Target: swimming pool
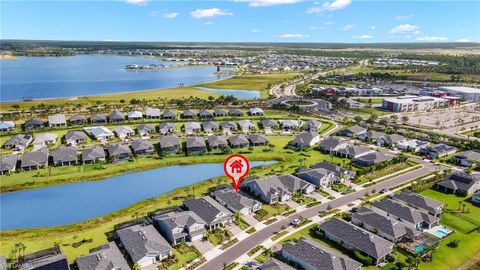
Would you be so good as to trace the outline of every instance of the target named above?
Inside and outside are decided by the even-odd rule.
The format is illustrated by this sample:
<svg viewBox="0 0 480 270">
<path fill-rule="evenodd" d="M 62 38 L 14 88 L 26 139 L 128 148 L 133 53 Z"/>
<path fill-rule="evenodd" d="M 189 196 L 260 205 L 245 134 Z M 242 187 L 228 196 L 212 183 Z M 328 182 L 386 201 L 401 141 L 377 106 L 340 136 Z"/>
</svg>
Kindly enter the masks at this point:
<svg viewBox="0 0 480 270">
<path fill-rule="evenodd" d="M 425 245 L 421 244 L 419 246 L 418 244 L 415 248 L 415 252 L 418 254 L 422 254 L 424 253 L 426 249 Z"/>
<path fill-rule="evenodd" d="M 432 234 L 437 237 L 442 239 L 446 237 L 451 234 L 452 231 L 445 228 L 440 228 L 442 229 L 438 229 L 434 231 L 428 232 L 431 234 Z"/>
</svg>

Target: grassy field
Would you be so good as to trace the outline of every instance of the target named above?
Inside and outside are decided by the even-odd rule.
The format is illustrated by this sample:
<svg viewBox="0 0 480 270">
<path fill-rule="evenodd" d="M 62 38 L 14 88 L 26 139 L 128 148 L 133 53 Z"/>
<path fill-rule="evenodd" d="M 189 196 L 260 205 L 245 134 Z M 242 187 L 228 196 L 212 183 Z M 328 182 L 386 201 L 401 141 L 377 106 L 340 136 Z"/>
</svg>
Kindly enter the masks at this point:
<svg viewBox="0 0 480 270">
<path fill-rule="evenodd" d="M 355 100 L 361 103 L 368 104 L 377 105 L 382 104 L 383 100 L 383 98 L 357 98 L 353 100 Z"/>
<path fill-rule="evenodd" d="M 277 73 L 273 74 L 264 74 L 244 75 L 240 75 L 229 79 L 198 85 L 204 87 L 218 89 L 225 89 L 248 90 L 256 90 L 261 92 L 261 98 L 267 98 L 268 96 L 269 88 L 284 81 L 289 80 L 300 74 L 298 73 Z"/>
</svg>

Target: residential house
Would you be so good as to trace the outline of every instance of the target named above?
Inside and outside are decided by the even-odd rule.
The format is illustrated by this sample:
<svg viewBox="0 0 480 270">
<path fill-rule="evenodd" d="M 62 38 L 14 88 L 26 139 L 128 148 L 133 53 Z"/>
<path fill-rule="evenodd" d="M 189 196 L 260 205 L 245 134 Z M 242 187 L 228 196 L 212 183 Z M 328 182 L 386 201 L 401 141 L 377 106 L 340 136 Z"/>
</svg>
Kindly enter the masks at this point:
<svg viewBox="0 0 480 270">
<path fill-rule="evenodd" d="M 295 130 L 299 129 L 303 122 L 299 120 L 279 120 L 281 127 L 284 131 L 288 131 Z"/>
<path fill-rule="evenodd" d="M 247 181 L 243 181 L 242 186 L 251 193 L 258 197 L 263 201 L 269 204 L 286 201 L 291 199 L 293 193 L 299 193 L 308 194 L 314 191 L 315 187 L 311 184 L 295 176 L 291 175 L 271 175 L 260 179 L 251 180 Z"/>
<path fill-rule="evenodd" d="M 316 120 L 309 120 L 311 121 L 307 121 L 304 125 L 304 128 L 306 132 L 317 132 L 320 127 L 322 123 L 320 121 Z"/>
<path fill-rule="evenodd" d="M 161 151 L 168 153 L 178 153 L 181 148 L 180 143 L 179 137 L 175 135 L 166 135 L 160 137 L 160 147 Z"/>
<path fill-rule="evenodd" d="M 18 270 L 70 270 L 69 263 L 68 265 L 67 257 L 63 254 L 58 246 L 55 247 L 38 251 L 37 252 L 21 256 L 18 259 Z"/>
<path fill-rule="evenodd" d="M 118 110 L 113 110 L 115 111 L 112 111 L 108 118 L 109 118 L 109 121 L 113 123 L 123 122 L 125 119 L 125 115 L 123 113 Z"/>
<path fill-rule="evenodd" d="M 235 213 L 239 213 L 242 215 L 246 215 L 251 214 L 257 211 L 261 208 L 261 203 L 253 199 L 249 198 L 234 190 L 231 186 L 227 185 L 223 185 L 218 187 L 212 192 L 210 194 L 214 199 L 229 210 Z"/>
<path fill-rule="evenodd" d="M 205 109 L 201 109 L 198 113 L 199 118 L 202 119 L 213 119 L 214 117 L 214 116 L 213 112 Z"/>
<path fill-rule="evenodd" d="M 245 135 L 241 134 L 237 134 L 239 135 L 234 135 L 229 137 L 228 140 L 229 143 L 232 148 L 239 148 L 249 146 L 250 143 L 249 142 Z"/>
<path fill-rule="evenodd" d="M 296 149 L 302 149 L 313 146 L 314 145 L 320 142 L 320 137 L 318 133 L 316 132 L 304 132 L 306 133 L 301 133 L 295 136 L 295 139 L 289 142 L 288 145 Z"/>
<path fill-rule="evenodd" d="M 454 153 L 458 150 L 455 147 L 443 144 L 436 144 L 438 145 L 429 146 L 421 150 L 420 152 L 428 157 L 433 158 L 431 159 L 440 158 Z"/>
<path fill-rule="evenodd" d="M 6 132 L 13 131 L 15 128 L 15 123 L 12 121 L 0 121 L 0 132 Z"/>
<path fill-rule="evenodd" d="M 370 130 L 357 136 L 356 138 L 366 142 L 375 142 L 379 139 L 387 135 L 385 133 L 372 130 Z"/>
<path fill-rule="evenodd" d="M 256 107 L 252 108 L 250 108 L 249 111 L 249 115 L 254 116 L 260 116 L 264 115 L 264 111 L 260 108 Z"/>
<path fill-rule="evenodd" d="M 109 144 L 107 148 L 107 153 L 108 151 L 109 158 L 112 163 L 124 161 L 129 160 L 131 159 L 132 155 L 131 151 L 128 145 L 116 143 L 117 144 Z"/>
<path fill-rule="evenodd" d="M 98 126 L 94 127 L 87 127 L 83 128 L 86 133 L 88 134 L 92 137 L 101 142 L 104 142 L 108 140 L 114 136 L 114 133 L 112 132 L 107 128 L 103 126 Z"/>
<path fill-rule="evenodd" d="M 347 146 L 348 141 L 340 138 L 335 138 L 331 137 L 333 138 L 328 138 L 320 143 L 319 148 L 322 152 L 334 154 L 341 149 L 346 148 Z"/>
<path fill-rule="evenodd" d="M 336 176 L 334 172 L 321 168 L 317 168 L 319 169 L 304 169 L 299 171 L 296 175 L 298 177 L 314 185 L 318 188 L 327 187 L 334 185 L 332 184 L 341 183 L 342 179 Z"/>
<path fill-rule="evenodd" d="M 356 137 L 362 134 L 365 134 L 367 131 L 367 129 L 363 127 L 358 125 L 354 125 L 354 126 L 347 128 L 346 129 L 342 131 L 342 135 L 345 136 L 349 137 L 358 138 Z"/>
<path fill-rule="evenodd" d="M 240 111 L 242 110 L 236 109 L 230 109 L 228 113 L 229 117 L 230 116 L 240 117 L 244 115 L 244 112 Z"/>
<path fill-rule="evenodd" d="M 183 204 L 187 209 L 197 214 L 200 218 L 206 222 L 207 230 L 212 230 L 218 227 L 222 227 L 230 224 L 234 222 L 234 217 L 232 213 L 219 203 L 209 196 L 205 196 L 205 197 L 189 199 L 185 200 Z"/>
<path fill-rule="evenodd" d="M 362 207 L 357 209 L 357 211 L 352 214 L 351 219 L 352 223 L 367 230 L 376 234 L 394 243 L 396 243 L 406 236 L 407 232 L 405 225 L 399 221 L 390 217 L 387 217 L 376 212 L 368 207 Z"/>
<path fill-rule="evenodd" d="M 237 130 L 237 124 L 235 122 L 231 121 L 225 121 L 220 124 L 221 127 L 224 132 L 228 132 Z"/>
<path fill-rule="evenodd" d="M 116 242 L 109 242 L 108 244 L 104 244 L 94 249 L 90 250 L 90 253 L 76 258 L 76 263 L 78 270 L 98 270 L 102 269 L 119 270 L 131 270 L 128 264 L 123 255 L 115 243 Z"/>
<path fill-rule="evenodd" d="M 212 121 L 206 121 L 201 123 L 202 127 L 205 133 L 214 133 L 212 132 L 218 131 L 219 127 L 220 126 L 216 123 Z"/>
<path fill-rule="evenodd" d="M 355 177 L 356 173 L 353 171 L 348 170 L 338 165 L 332 163 L 326 162 L 321 162 L 319 163 L 314 164 L 310 167 L 313 169 L 317 169 L 322 168 L 332 172 L 339 178 L 342 179 L 342 182 L 348 180 L 353 180 Z"/>
<path fill-rule="evenodd" d="M 30 119 L 24 122 L 24 130 L 27 131 L 31 131 L 43 129 L 45 126 L 44 122 L 41 119 L 37 118 L 32 118 L 34 119 Z"/>
<path fill-rule="evenodd" d="M 263 146 L 268 145 L 269 141 L 267 137 L 261 134 L 251 134 L 249 135 L 248 136 L 248 141 L 249 139 L 251 145 L 254 146 Z"/>
<path fill-rule="evenodd" d="M 215 110 L 213 114 L 215 118 L 216 117 L 224 117 L 228 116 L 228 112 L 226 110 L 220 109 L 216 109 L 218 110 Z"/>
<path fill-rule="evenodd" d="M 362 264 L 346 256 L 304 237 L 302 237 L 296 242 L 288 242 L 283 245 L 281 251 L 281 256 L 288 261 L 293 263 L 301 267 L 301 269 L 324 270 L 360 270 L 362 265 Z"/>
<path fill-rule="evenodd" d="M 354 146 L 349 146 L 345 148 L 339 149 L 336 153 L 337 156 L 345 158 L 354 159 L 361 157 L 374 152 L 371 148 L 365 145 L 352 145 Z"/>
<path fill-rule="evenodd" d="M 153 154 L 155 151 L 153 144 L 148 140 L 147 140 L 141 139 L 143 140 L 136 140 L 132 141 L 131 146 L 134 154 L 138 156 L 149 155 Z"/>
<path fill-rule="evenodd" d="M 105 124 L 107 121 L 107 116 L 106 116 L 103 114 L 95 114 L 91 116 L 90 117 L 90 123 L 95 124 Z"/>
<path fill-rule="evenodd" d="M 147 108 L 146 110 L 145 117 L 148 119 L 158 119 L 162 116 L 161 115 L 160 109 L 156 108 Z"/>
<path fill-rule="evenodd" d="M 2 145 L 4 146 L 2 147 L 7 148 L 13 149 L 16 151 L 22 151 L 27 148 L 32 141 L 33 140 L 33 136 L 28 134 L 18 134 L 14 135 Z"/>
<path fill-rule="evenodd" d="M 228 144 L 227 140 L 224 136 L 210 135 L 212 136 L 208 136 L 207 140 L 208 144 L 208 146 L 211 150 L 213 149 L 224 148 L 229 145 Z"/>
<path fill-rule="evenodd" d="M 21 168 L 24 170 L 32 170 L 47 167 L 48 165 L 49 158 L 49 154 L 48 149 L 44 148 L 39 150 L 26 153 L 21 157 Z"/>
<path fill-rule="evenodd" d="M 333 218 L 317 226 L 319 230 L 324 236 L 324 237 L 338 243 L 347 249 L 353 249 L 358 251 L 373 258 L 376 265 L 382 262 L 393 250 L 393 243 L 369 232 L 366 230 L 358 227 L 342 219 Z"/>
<path fill-rule="evenodd" d="M 410 139 L 412 140 L 406 140 L 399 142 L 396 146 L 399 150 L 406 151 L 418 152 L 419 151 L 422 149 L 426 148 L 429 144 L 429 142 L 415 139 Z"/>
<path fill-rule="evenodd" d="M 42 148 L 49 145 L 55 144 L 57 139 L 57 134 L 53 133 L 43 133 L 35 136 L 35 138 L 32 144 L 33 144 L 35 148 Z"/>
<path fill-rule="evenodd" d="M 384 146 L 393 147 L 401 143 L 406 141 L 406 139 L 404 136 L 397 134 L 391 134 L 377 139 L 377 145 Z"/>
<path fill-rule="evenodd" d="M 278 122 L 276 120 L 270 119 L 263 119 L 259 121 L 262 127 L 266 132 L 267 133 L 271 133 L 272 130 L 277 128 L 278 126 Z"/>
<path fill-rule="evenodd" d="M 257 129 L 256 123 L 255 125 L 251 120 L 241 120 L 237 122 L 241 130 L 245 133 L 249 133 L 249 132 Z"/>
<path fill-rule="evenodd" d="M 59 127 L 66 126 L 66 119 L 65 115 L 61 114 L 54 114 L 56 115 L 52 115 L 48 116 L 48 123 L 49 127 Z"/>
<path fill-rule="evenodd" d="M 194 111 L 190 109 L 186 110 L 182 113 L 182 118 L 187 119 L 192 119 L 196 117 L 197 115 L 198 114 Z"/>
<path fill-rule="evenodd" d="M 182 241 L 189 242 L 202 240 L 205 232 L 206 222 L 195 213 L 192 211 L 185 211 L 175 210 L 157 214 L 150 216 L 154 224 L 158 229 L 173 246 L 179 245 Z"/>
<path fill-rule="evenodd" d="M 393 159 L 394 156 L 386 152 L 374 152 L 359 157 L 354 159 L 353 158 L 353 163 L 361 167 L 366 167 L 370 166 L 386 161 Z"/>
<path fill-rule="evenodd" d="M 162 118 L 165 119 L 176 119 L 176 112 L 169 110 L 166 111 L 162 114 Z"/>
<path fill-rule="evenodd" d="M 256 268 L 258 270 L 295 270 L 295 268 L 290 266 L 287 264 L 272 257 L 273 258 L 271 258 Z"/>
<path fill-rule="evenodd" d="M 176 127 L 174 123 L 166 122 L 161 122 L 159 125 L 159 133 L 163 135 L 165 135 L 175 133 L 176 129 Z"/>
<path fill-rule="evenodd" d="M 466 192 L 466 194 L 472 194 L 480 189 L 480 174 L 468 174 L 464 172 L 457 171 L 451 174 L 447 175 L 445 179 L 441 181 L 436 184 L 436 188 L 441 191 L 447 193 L 454 193 L 456 194 L 462 191 Z"/>
<path fill-rule="evenodd" d="M 15 171 L 16 169 L 18 158 L 19 157 L 15 154 L 11 154 L 7 155 L 4 155 L 0 156 L 0 175 L 7 175 Z"/>
<path fill-rule="evenodd" d="M 81 115 L 74 115 L 76 116 L 72 116 L 69 120 L 70 125 L 83 125 L 87 124 L 87 118 L 85 116 Z"/>
<path fill-rule="evenodd" d="M 394 193 L 391 197 L 392 199 L 423 212 L 438 217 L 442 214 L 444 204 L 438 201 L 429 198 L 408 190 L 406 190 L 399 193 Z"/>
<path fill-rule="evenodd" d="M 471 198 L 471 200 L 473 203 L 480 204 L 480 191 L 475 193 L 474 193 Z"/>
<path fill-rule="evenodd" d="M 77 162 L 77 149 L 71 146 L 60 146 L 52 151 L 53 163 L 53 164 L 58 166 L 71 165 L 75 165 Z"/>
<path fill-rule="evenodd" d="M 143 119 L 143 113 L 139 111 L 130 111 L 132 112 L 128 112 L 127 116 L 128 120 L 139 120 Z"/>
<path fill-rule="evenodd" d="M 91 164 L 95 163 L 99 161 L 105 161 L 105 152 L 103 147 L 99 146 L 94 146 L 82 150 L 81 156 L 83 165 L 84 164 Z"/>
<path fill-rule="evenodd" d="M 70 130 L 72 131 L 68 131 L 64 136 L 64 137 L 66 144 L 72 146 L 80 144 L 85 144 L 87 139 L 87 137 L 84 131 L 80 130 Z"/>
<path fill-rule="evenodd" d="M 114 128 L 113 131 L 116 135 L 118 137 L 123 140 L 127 139 L 135 135 L 135 132 L 131 127 L 127 126 L 118 126 Z"/>
<path fill-rule="evenodd" d="M 396 219 L 400 221 L 410 228 L 420 230 L 426 229 L 430 229 L 434 227 L 439 225 L 440 218 L 418 210 L 414 208 L 408 206 L 397 201 L 388 198 L 372 203 L 372 209 L 382 215 Z"/>
<path fill-rule="evenodd" d="M 196 137 L 187 137 L 186 140 L 186 150 L 188 154 L 202 154 L 206 152 L 207 152 L 207 150 L 205 140 L 203 137 L 198 137 L 194 136 Z"/>
<path fill-rule="evenodd" d="M 141 267 L 146 267 L 162 261 L 168 258 L 172 255 L 172 248 L 169 244 L 152 225 L 141 225 L 137 224 L 132 226 L 117 230 L 116 233 L 122 245 L 129 255 L 133 263 L 137 264 Z"/>
<path fill-rule="evenodd" d="M 457 154 L 453 157 L 453 161 L 457 164 L 464 167 L 471 167 L 475 165 L 476 164 L 480 164 L 480 150 L 472 149 L 474 150 L 468 150 Z"/>
<path fill-rule="evenodd" d="M 198 122 L 186 122 L 184 125 L 184 131 L 189 135 L 200 132 L 201 130 L 201 124 Z"/>
<path fill-rule="evenodd" d="M 155 128 L 154 127 L 150 125 L 143 124 L 138 126 L 137 125 L 136 129 L 138 133 L 141 137 L 145 137 L 148 138 L 150 134 L 151 134 L 155 132 Z"/>
</svg>

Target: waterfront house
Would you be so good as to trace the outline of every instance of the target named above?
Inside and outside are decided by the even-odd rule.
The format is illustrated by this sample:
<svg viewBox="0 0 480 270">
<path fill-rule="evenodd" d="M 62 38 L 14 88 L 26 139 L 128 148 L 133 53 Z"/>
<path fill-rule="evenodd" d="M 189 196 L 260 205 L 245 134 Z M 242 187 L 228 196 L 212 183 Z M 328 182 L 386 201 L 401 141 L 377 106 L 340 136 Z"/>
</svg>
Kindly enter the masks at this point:
<svg viewBox="0 0 480 270">
<path fill-rule="evenodd" d="M 148 138 L 150 134 L 155 132 L 155 131 L 154 127 L 150 125 L 143 124 L 138 126 L 137 125 L 136 129 L 138 133 L 141 137 L 146 137 Z"/>
<path fill-rule="evenodd" d="M 63 254 L 58 246 L 55 247 L 38 251 L 37 252 L 21 256 L 18 259 L 18 270 L 70 270 L 70 268 L 66 256 Z"/>
<path fill-rule="evenodd" d="M 52 151 L 53 163 L 54 165 L 58 166 L 71 165 L 75 165 L 77 162 L 77 149 L 73 147 L 69 146 L 60 146 Z"/>
<path fill-rule="evenodd" d="M 384 146 L 393 147 L 400 143 L 407 141 L 405 140 L 407 139 L 403 136 L 396 134 L 390 134 L 377 139 L 377 142 L 376 140 L 377 145 Z"/>
<path fill-rule="evenodd" d="M 212 192 L 210 194 L 215 200 L 224 206 L 229 210 L 235 213 L 239 213 L 243 215 L 251 214 L 257 211 L 261 208 L 261 203 L 253 199 L 249 198 L 234 190 L 231 186 L 227 185 L 221 185 Z"/>
<path fill-rule="evenodd" d="M 250 108 L 249 111 L 249 115 L 254 116 L 260 116 L 264 115 L 264 111 L 260 108 L 256 107 L 252 108 Z"/>
<path fill-rule="evenodd" d="M 460 192 L 464 192 L 467 194 L 473 194 L 475 191 L 480 190 L 480 174 L 468 174 L 464 172 L 457 171 L 446 176 L 444 180 L 441 181 L 436 184 L 436 188 L 440 191 L 447 193 L 454 193 L 456 194 Z"/>
<path fill-rule="evenodd" d="M 242 182 L 242 186 L 251 193 L 258 197 L 263 201 L 269 204 L 272 204 L 278 202 L 283 202 L 292 199 L 292 194 L 297 192 L 299 193 L 308 194 L 314 191 L 314 185 L 311 184 L 295 176 L 291 175 L 271 175 L 260 179 L 250 180 L 243 183 Z"/>
<path fill-rule="evenodd" d="M 421 195 L 417 193 L 407 190 L 398 193 L 394 193 L 391 197 L 392 199 L 423 212 L 438 217 L 442 214 L 444 204 L 440 202 Z"/>
<path fill-rule="evenodd" d="M 424 141 L 413 139 L 409 140 L 405 140 L 400 142 L 395 146 L 400 150 L 405 151 L 410 151 L 417 152 L 425 148 L 429 145 L 429 142 L 425 141 Z"/>
<path fill-rule="evenodd" d="M 0 175 L 7 175 L 15 171 L 16 169 L 17 164 L 18 160 L 18 156 L 15 154 L 10 154 L 8 155 L 4 155 L 0 156 Z"/>
<path fill-rule="evenodd" d="M 107 116 L 106 116 L 103 114 L 95 114 L 91 116 L 90 117 L 90 123 L 95 124 L 105 124 L 107 121 Z"/>
<path fill-rule="evenodd" d="M 48 167 L 49 155 L 48 149 L 44 148 L 43 148 L 39 150 L 26 153 L 21 157 L 21 168 L 24 170 L 31 170 Z"/>
<path fill-rule="evenodd" d="M 382 262 L 393 250 L 394 244 L 389 241 L 371 233 L 364 229 L 358 227 L 342 219 L 339 219 L 334 217 L 334 218 L 324 222 L 318 226 L 319 231 L 324 235 L 324 237 L 339 244 L 347 249 L 353 249 L 358 251 L 373 258 L 376 265 Z"/>
<path fill-rule="evenodd" d="M 332 186 L 334 184 L 343 182 L 342 181 L 342 179 L 338 177 L 331 171 L 321 168 L 317 168 L 319 169 L 304 169 L 299 171 L 296 175 L 298 177 L 316 186 L 317 188 L 328 187 Z"/>
<path fill-rule="evenodd" d="M 0 132 L 6 132 L 13 131 L 15 128 L 15 123 L 12 121 L 0 121 Z"/>
<path fill-rule="evenodd" d="M 287 132 L 292 130 L 296 130 L 299 129 L 303 122 L 299 120 L 281 120 L 279 121 L 282 129 Z"/>
<path fill-rule="evenodd" d="M 234 215 L 223 206 L 212 198 L 206 195 L 205 197 L 189 199 L 185 200 L 183 204 L 185 208 L 197 214 L 200 218 L 206 222 L 206 226 L 207 230 L 212 230 L 219 227 L 223 227 L 227 225 L 232 224 L 234 220 Z"/>
<path fill-rule="evenodd" d="M 212 136 L 208 136 L 207 140 L 208 144 L 208 146 L 211 150 L 221 148 L 228 146 L 228 144 L 227 140 L 224 136 L 210 135 Z"/>
<path fill-rule="evenodd" d="M 283 262 L 272 257 L 273 258 L 271 258 L 256 268 L 258 270 L 295 270 L 295 268 L 290 266 L 287 264 Z"/>
<path fill-rule="evenodd" d="M 229 116 L 240 117 L 244 115 L 244 112 L 238 109 L 230 109 L 228 113 Z"/>
<path fill-rule="evenodd" d="M 49 115 L 48 118 L 48 123 L 49 127 L 61 127 L 66 126 L 66 119 L 65 115 L 61 114 L 57 114 L 53 115 Z"/>
<path fill-rule="evenodd" d="M 345 148 L 339 149 L 336 153 L 337 156 L 345 158 L 354 159 L 361 157 L 374 152 L 371 148 L 365 145 L 352 145 L 354 146 L 349 146 Z"/>
<path fill-rule="evenodd" d="M 370 166 L 386 161 L 393 159 L 394 156 L 386 152 L 374 152 L 359 157 L 354 159 L 353 158 L 353 163 L 361 167 L 366 167 Z"/>
<path fill-rule="evenodd" d="M 103 126 L 98 126 L 94 127 L 87 127 L 83 128 L 85 132 L 91 136 L 92 137 L 101 142 L 106 142 L 106 141 L 114 136 L 114 133 L 110 131 L 110 130 Z"/>
<path fill-rule="evenodd" d="M 454 153 L 458 150 L 455 147 L 443 144 L 436 144 L 438 145 L 429 146 L 425 148 L 421 149 L 421 151 L 420 152 L 426 156 L 432 158 L 430 159 L 440 158 Z"/>
<path fill-rule="evenodd" d="M 322 270 L 360 270 L 362 265 L 361 263 L 351 259 L 347 256 L 341 254 L 302 236 L 297 242 L 288 242 L 283 245 L 280 253 L 284 259 L 297 265 L 303 269 Z M 267 268 L 270 269 L 276 269 L 281 270 L 285 268 Z M 290 269 L 289 266 L 284 269 Z"/>
<path fill-rule="evenodd" d="M 199 241 L 204 237 L 206 222 L 195 213 L 192 211 L 182 211 L 178 209 L 178 210 L 169 211 L 162 213 L 152 215 L 151 218 L 155 226 L 174 247 L 183 241 L 188 242 Z"/>
<path fill-rule="evenodd" d="M 109 156 L 110 162 L 114 163 L 124 161 L 130 160 L 132 156 L 132 154 L 128 145 L 124 144 L 114 143 L 116 144 L 109 144 L 107 148 L 107 151 Z"/>
<path fill-rule="evenodd" d="M 161 151 L 168 153 L 178 153 L 181 148 L 180 143 L 179 137 L 175 135 L 168 135 L 164 136 L 161 136 L 159 142 Z"/>
<path fill-rule="evenodd" d="M 138 265 L 143 268 L 157 263 L 169 258 L 172 254 L 172 248 L 169 244 L 152 225 L 141 225 L 137 224 L 132 226 L 117 230 L 116 233 L 123 247 L 124 247 L 133 263 Z"/>
<path fill-rule="evenodd" d="M 192 119 L 196 117 L 197 115 L 197 114 L 194 110 L 188 109 L 189 110 L 185 110 L 182 114 L 182 118 L 187 119 Z"/>
<path fill-rule="evenodd" d="M 347 146 L 348 141 L 340 138 L 328 138 L 320 143 L 319 148 L 322 152 L 327 153 L 334 154 L 341 149 L 346 148 Z"/>
<path fill-rule="evenodd" d="M 138 111 L 130 111 L 132 112 L 128 112 L 127 116 L 128 120 L 139 120 L 143 119 L 143 116 L 142 112 Z"/>
<path fill-rule="evenodd" d="M 138 156 L 150 155 L 154 153 L 155 151 L 153 144 L 148 140 L 147 140 L 141 139 L 143 140 L 136 140 L 132 141 L 131 146 L 134 154 Z"/>
<path fill-rule="evenodd" d="M 53 133 L 43 133 L 35 136 L 35 138 L 32 144 L 33 144 L 35 148 L 42 148 L 49 145 L 55 144 L 57 139 L 57 134 Z"/>
<path fill-rule="evenodd" d="M 166 111 L 162 114 L 162 118 L 165 119 L 176 119 L 176 112 L 169 110 Z"/>
<path fill-rule="evenodd" d="M 93 146 L 82 150 L 81 156 L 83 165 L 84 164 L 90 164 L 95 163 L 99 161 L 105 161 L 105 152 L 103 147 L 99 146 Z"/>
<path fill-rule="evenodd" d="M 118 110 L 113 110 L 109 116 L 109 120 L 111 123 L 115 123 L 122 122 L 125 120 L 125 115 L 123 113 Z"/>
<path fill-rule="evenodd" d="M 288 145 L 293 148 L 296 149 L 303 149 L 309 147 L 310 147 L 320 142 L 320 137 L 318 133 L 316 132 L 304 132 L 306 133 L 301 133 L 295 136 L 295 139 L 289 142 Z"/>
<path fill-rule="evenodd" d="M 311 168 L 316 169 L 322 168 L 332 172 L 339 178 L 343 179 L 342 182 L 348 180 L 353 180 L 355 177 L 356 173 L 353 171 L 348 170 L 338 165 L 332 163 L 326 162 L 321 162 L 312 165 Z"/>
<path fill-rule="evenodd" d="M 457 164 L 464 167 L 471 167 L 475 165 L 476 164 L 480 164 L 480 150 L 472 149 L 474 150 L 468 150 L 457 154 L 453 157 L 453 161 Z"/>
<path fill-rule="evenodd" d="M 146 111 L 145 115 L 147 119 L 158 119 L 162 116 L 161 115 L 160 109 L 156 108 L 147 108 Z"/>
<path fill-rule="evenodd" d="M 228 116 L 228 112 L 226 110 L 220 109 L 216 109 L 218 110 L 215 110 L 213 114 L 215 118 L 216 117 L 224 117 Z"/>
<path fill-rule="evenodd" d="M 305 131 L 310 132 L 317 132 L 320 127 L 322 123 L 320 121 L 316 120 L 310 120 L 305 123 L 304 126 Z"/>
<path fill-rule="evenodd" d="M 202 119 L 213 119 L 214 117 L 214 116 L 213 112 L 205 109 L 201 109 L 198 113 L 199 118 Z"/>
<path fill-rule="evenodd" d="M 161 122 L 159 125 L 159 133 L 163 135 L 172 134 L 170 133 L 175 133 L 176 129 L 176 127 L 174 123 L 166 122 Z"/>
<path fill-rule="evenodd" d="M 362 207 L 357 209 L 357 211 L 352 214 L 351 219 L 352 223 L 358 226 L 376 234 L 394 243 L 396 243 L 406 236 L 407 232 L 405 225 L 399 221 L 390 217 L 385 216 L 378 213 L 368 207 Z"/>
<path fill-rule="evenodd" d="M 113 129 L 113 131 L 117 137 L 123 140 L 127 139 L 135 135 L 135 132 L 131 127 L 127 126 L 118 126 Z"/>
<path fill-rule="evenodd" d="M 68 145 L 72 146 L 80 144 L 85 144 L 87 139 L 86 133 L 81 130 L 72 130 L 70 131 L 69 131 L 64 135 L 65 143 Z"/>
<path fill-rule="evenodd" d="M 245 133 L 249 133 L 251 131 L 256 130 L 257 126 L 250 120 L 241 120 L 237 122 L 241 130 Z"/>
<path fill-rule="evenodd" d="M 387 135 L 385 133 L 372 130 L 370 130 L 357 136 L 357 139 L 359 139 L 366 142 L 375 142 L 379 139 Z"/>
<path fill-rule="evenodd" d="M 212 121 L 206 121 L 201 123 L 203 129 L 205 133 L 209 134 L 210 133 L 214 133 L 212 132 L 218 131 L 219 127 L 220 126 L 216 123 Z"/>
<path fill-rule="evenodd" d="M 33 131 L 43 129 L 45 126 L 44 122 L 41 119 L 37 118 L 32 118 L 34 119 L 30 119 L 24 122 L 24 130 L 27 131 Z"/>
<path fill-rule="evenodd" d="M 22 151 L 28 147 L 32 141 L 33 140 L 33 136 L 28 134 L 18 134 L 14 135 L 2 145 L 4 146 L 2 147 L 12 149 L 16 151 Z"/>
<path fill-rule="evenodd" d="M 347 128 L 342 131 L 342 135 L 344 136 L 356 138 L 358 136 L 367 132 L 367 129 L 363 127 L 358 125 L 354 125 L 354 126 Z"/>
<path fill-rule="evenodd" d="M 201 124 L 198 122 L 186 122 L 184 125 L 184 131 L 189 135 L 193 135 L 191 134 L 197 133 L 201 131 Z"/>
<path fill-rule="evenodd" d="M 220 126 L 224 132 L 229 132 L 237 130 L 237 124 L 235 122 L 231 121 L 225 121 L 221 123 Z"/>
<path fill-rule="evenodd" d="M 249 146 L 250 143 L 249 142 L 245 135 L 241 134 L 237 134 L 239 135 L 234 135 L 229 137 L 228 140 L 229 143 L 232 148 L 239 148 Z"/>
<path fill-rule="evenodd" d="M 203 137 L 187 137 L 186 140 L 186 153 L 196 155 L 206 153 L 207 151 L 205 140 Z"/>
<path fill-rule="evenodd" d="M 128 264 L 123 255 L 115 243 L 116 242 L 109 242 L 108 244 L 104 244 L 96 248 L 90 250 L 90 253 L 76 258 L 76 265 L 79 270 L 98 270 L 102 269 L 119 270 L 131 270 Z"/>
</svg>

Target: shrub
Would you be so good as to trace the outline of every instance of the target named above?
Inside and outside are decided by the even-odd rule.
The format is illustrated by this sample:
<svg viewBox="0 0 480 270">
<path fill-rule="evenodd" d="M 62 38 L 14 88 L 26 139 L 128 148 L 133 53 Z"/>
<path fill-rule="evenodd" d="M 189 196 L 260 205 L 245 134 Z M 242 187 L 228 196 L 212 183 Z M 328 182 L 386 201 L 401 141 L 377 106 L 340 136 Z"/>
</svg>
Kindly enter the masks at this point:
<svg viewBox="0 0 480 270">
<path fill-rule="evenodd" d="M 456 239 L 451 241 L 446 245 L 449 247 L 453 248 L 457 248 L 459 245 L 459 240 Z"/>
</svg>

